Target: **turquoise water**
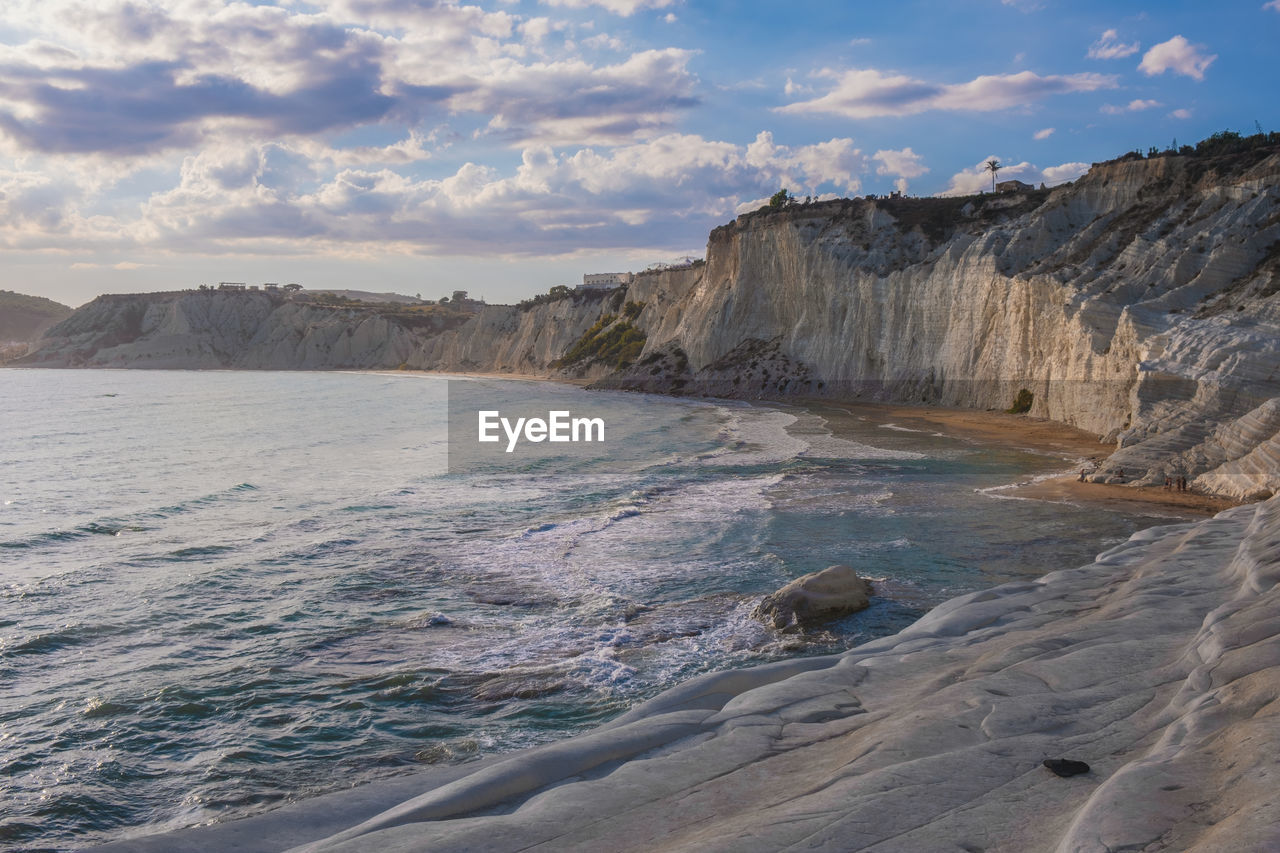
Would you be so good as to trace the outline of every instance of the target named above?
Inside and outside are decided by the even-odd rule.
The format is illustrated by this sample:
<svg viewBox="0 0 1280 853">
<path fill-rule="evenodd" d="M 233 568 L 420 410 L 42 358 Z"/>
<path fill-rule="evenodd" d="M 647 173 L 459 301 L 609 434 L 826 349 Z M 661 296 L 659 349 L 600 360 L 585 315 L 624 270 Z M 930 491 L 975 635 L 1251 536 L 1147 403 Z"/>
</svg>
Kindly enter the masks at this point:
<svg viewBox="0 0 1280 853">
<path fill-rule="evenodd" d="M 991 448 L 865 419 L 841 439 L 830 435 L 821 417 L 799 410 L 593 392 L 556 384 L 485 380 L 454 386 L 451 395 L 602 410 L 626 443 L 609 465 L 574 453 L 523 463 L 447 469 L 444 379 L 366 374 L 0 370 L 0 709 L 0 848 L 58 850 L 262 811 L 276 804 L 443 762 L 459 762 L 558 738 L 589 728 L 690 675 L 795 655 L 833 652 L 901 628 L 934 604 L 963 592 L 1086 562 L 1103 547 L 1162 520 L 1001 497 L 1000 484 L 1071 468 L 1070 462 L 1012 448 Z M 838 562 L 849 562 L 878 583 L 873 607 L 799 637 L 774 635 L 748 617 L 758 598 L 798 575 Z"/>
</svg>

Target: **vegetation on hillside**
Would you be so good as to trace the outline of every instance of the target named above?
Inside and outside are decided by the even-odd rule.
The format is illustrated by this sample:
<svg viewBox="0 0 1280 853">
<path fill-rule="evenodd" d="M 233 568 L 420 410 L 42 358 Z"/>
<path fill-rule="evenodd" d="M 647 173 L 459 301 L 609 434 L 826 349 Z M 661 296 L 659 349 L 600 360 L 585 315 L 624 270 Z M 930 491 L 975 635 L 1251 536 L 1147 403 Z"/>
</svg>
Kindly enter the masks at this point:
<svg viewBox="0 0 1280 853">
<path fill-rule="evenodd" d="M 614 368 L 620 369 L 631 365 L 643 349 L 646 338 L 645 334 L 626 320 L 620 320 L 615 314 L 605 314 L 579 338 L 562 357 L 551 364 L 553 368 L 561 369 L 595 361 L 603 362 Z"/>
<path fill-rule="evenodd" d="M 574 297 L 573 289 L 564 285 L 555 285 L 547 293 L 539 294 L 519 302 L 516 307 L 522 311 L 527 311 L 535 306 Z"/>
<path fill-rule="evenodd" d="M 71 308 L 43 297 L 33 296 L 0 289 L 0 343 L 33 341 L 38 338 L 48 328 L 73 313 Z"/>
</svg>

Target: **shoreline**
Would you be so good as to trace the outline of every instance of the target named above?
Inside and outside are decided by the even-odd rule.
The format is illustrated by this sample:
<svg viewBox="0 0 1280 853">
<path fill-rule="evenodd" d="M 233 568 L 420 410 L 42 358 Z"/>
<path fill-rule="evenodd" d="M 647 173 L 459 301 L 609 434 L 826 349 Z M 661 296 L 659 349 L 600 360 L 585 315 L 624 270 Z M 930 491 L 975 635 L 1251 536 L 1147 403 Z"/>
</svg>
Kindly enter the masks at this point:
<svg viewBox="0 0 1280 853">
<path fill-rule="evenodd" d="M 807 399 L 798 405 L 826 419 L 834 435 L 839 436 L 843 418 L 887 420 L 909 429 L 938 433 L 987 446 L 1002 446 L 1058 456 L 1075 468 L 1095 466 L 1112 451 L 1090 433 L 1056 421 L 985 410 Z M 1164 491 L 1163 487 L 1153 487 L 1079 482 L 1076 475 L 1065 474 L 1016 483 L 987 490 L 1011 498 L 1061 503 L 1091 504 L 1119 511 L 1140 511 L 1157 507 L 1196 517 L 1208 517 L 1244 503 L 1230 498 L 1191 492 Z"/>
<path fill-rule="evenodd" d="M 118 842 L 101 849 L 134 853 L 180 853 L 208 849 L 348 853 L 467 849 L 772 851 L 797 848 L 835 852 L 853 849 L 1035 851 L 1113 849 L 1270 850 L 1280 841 L 1280 819 L 1270 775 L 1280 733 L 1280 629 L 1272 615 L 1280 597 L 1280 556 L 1265 544 L 1280 532 L 1280 501 L 1237 507 L 1212 519 L 1141 531 L 1086 565 L 949 599 L 900 632 L 828 657 L 795 659 L 705 675 L 682 683 L 590 732 L 531 750 L 303 802 L 247 820 Z M 1062 780 L 1040 764 L 1058 756 L 1087 763 L 1085 774 Z"/>
</svg>

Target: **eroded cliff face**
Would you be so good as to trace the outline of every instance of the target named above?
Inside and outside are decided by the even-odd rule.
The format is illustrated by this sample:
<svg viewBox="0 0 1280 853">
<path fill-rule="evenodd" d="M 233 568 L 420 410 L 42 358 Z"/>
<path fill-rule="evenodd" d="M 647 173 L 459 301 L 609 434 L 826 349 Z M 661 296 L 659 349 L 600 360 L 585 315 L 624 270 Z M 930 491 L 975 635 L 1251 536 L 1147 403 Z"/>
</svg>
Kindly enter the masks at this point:
<svg viewBox="0 0 1280 853">
<path fill-rule="evenodd" d="M 1242 498 L 1275 491 L 1280 379 L 1280 152 L 1275 147 L 1242 155 L 1128 159 L 1095 166 L 1084 178 L 1062 188 L 957 199 L 840 200 L 748 214 L 712 232 L 704 263 L 638 275 L 627 290 L 542 300 L 530 306 L 494 306 L 444 322 L 412 322 L 371 309 L 337 309 L 292 303 L 263 294 L 192 293 L 99 298 L 50 331 L 28 363 L 62 366 L 297 368 L 410 368 L 591 377 L 602 387 L 757 398 L 828 396 L 1006 409 L 1024 388 L 1032 394 L 1030 413 L 1090 430 L 1118 448 L 1095 478 L 1147 482 L 1184 474 L 1205 490 Z M 566 369 L 556 363 L 604 317 L 646 336 L 638 358 L 583 359 Z"/>
<path fill-rule="evenodd" d="M 1247 163 L 1176 157 L 1106 163 L 1067 188 L 963 201 L 900 199 L 832 202 L 746 216 L 712 233 L 705 266 L 684 273 L 639 276 L 627 297 L 646 304 L 638 322 L 649 336 L 645 352 L 634 367 L 604 380 L 611 387 L 768 397 L 798 393 L 1006 409 L 1024 387 L 1034 395 L 1030 413 L 1090 430 L 1121 447 L 1096 479 L 1159 482 L 1167 475 L 1205 476 L 1198 486 L 1235 497 L 1260 496 L 1274 489 L 1265 444 L 1276 441 L 1276 418 L 1258 409 L 1280 393 L 1280 157 L 1272 153 Z"/>
<path fill-rule="evenodd" d="M 301 369 L 397 367 L 415 351 L 422 331 L 367 310 L 327 308 L 288 301 L 282 297 L 256 292 L 187 291 L 178 293 L 101 296 L 52 329 L 23 363 L 30 366 L 195 369 L 235 368 L 246 369 Z"/>
<path fill-rule="evenodd" d="M 396 306 L 324 306 L 263 292 L 187 291 L 168 293 L 101 296 L 47 332 L 42 341 L 21 365 L 51 367 L 117 367 L 171 369 L 414 369 L 548 374 L 550 365 L 606 311 L 615 309 L 621 294 L 585 294 L 523 308 L 515 306 L 485 306 L 477 313 L 438 312 L 420 315 Z M 581 373 L 592 378 L 608 371 L 590 364 Z"/>
</svg>

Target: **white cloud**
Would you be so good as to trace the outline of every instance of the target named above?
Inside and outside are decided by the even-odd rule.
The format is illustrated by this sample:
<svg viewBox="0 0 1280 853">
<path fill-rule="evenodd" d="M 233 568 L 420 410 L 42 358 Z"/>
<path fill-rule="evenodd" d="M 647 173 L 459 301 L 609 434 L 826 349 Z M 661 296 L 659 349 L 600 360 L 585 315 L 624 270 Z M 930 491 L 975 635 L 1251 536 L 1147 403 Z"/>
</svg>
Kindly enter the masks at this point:
<svg viewBox="0 0 1280 853">
<path fill-rule="evenodd" d="M 768 196 L 780 186 L 815 194 L 856 193 L 873 162 L 847 138 L 796 146 L 780 145 L 765 131 L 747 146 L 678 133 L 604 150 L 581 148 L 561 153 L 541 144 L 524 148 L 519 166 L 505 171 L 471 161 L 439 177 L 403 175 L 394 165 L 349 165 L 333 149 L 317 149 L 311 140 L 244 145 L 233 141 L 213 144 L 182 159 L 174 186 L 155 192 L 141 204 L 122 205 L 112 214 L 87 215 L 93 201 L 71 183 L 61 184 L 43 173 L 0 171 L 0 215 L 6 223 L 0 247 L 110 252 L 127 258 L 134 252 L 270 254 L 335 256 L 370 252 L 431 253 L 458 256 L 492 255 L 496 222 L 501 222 L 501 252 L 510 255 L 556 256 L 580 251 L 585 244 L 597 249 L 686 245 L 691 232 L 702 232 L 733 214 L 741 200 Z M 913 175 L 923 168 L 910 150 L 884 152 L 876 160 Z M 370 150 L 387 159 L 422 142 L 417 138 Z"/>
<path fill-rule="evenodd" d="M 597 6 L 616 15 L 628 17 L 641 10 L 648 9 L 664 9 L 676 4 L 676 0 L 541 0 L 552 7 L 559 7 L 579 9 Z"/>
<path fill-rule="evenodd" d="M 695 106 L 694 78 L 685 68 L 692 53 L 677 49 L 642 51 L 613 66 L 594 66 L 580 60 L 525 64 L 508 59 L 494 59 L 482 84 L 456 92 L 446 100 L 451 110 L 491 115 L 487 131 L 516 145 L 538 142 L 553 144 L 611 144 L 653 135 L 672 126 L 678 110 Z"/>
<path fill-rule="evenodd" d="M 761 132 L 746 149 L 745 162 L 750 166 L 776 177 L 775 183 L 791 187 L 802 187 L 815 191 L 822 183 L 833 183 L 851 195 L 861 188 L 860 175 L 868 170 L 868 159 L 848 138 L 834 139 L 813 145 L 793 147 L 775 145 L 771 132 Z"/>
<path fill-rule="evenodd" d="M 841 72 L 825 71 L 818 75 L 837 79 L 834 86 L 826 95 L 776 108 L 779 112 L 796 114 L 813 113 L 837 115 L 849 118 L 911 115 L 931 110 L 992 111 L 1026 106 L 1050 95 L 1113 88 L 1117 85 L 1114 76 L 1089 73 L 1040 76 L 1028 71 L 1013 74 L 980 76 L 971 81 L 957 84 L 932 83 L 899 74 L 885 74 L 871 68 Z"/>
<path fill-rule="evenodd" d="M 800 95 L 805 95 L 813 93 L 812 87 L 807 86 L 800 84 L 796 84 L 791 77 L 788 77 L 784 87 L 784 94 L 789 97 Z"/>
<path fill-rule="evenodd" d="M 1087 57 L 1093 59 L 1114 59 L 1127 57 L 1136 53 L 1140 50 L 1140 43 L 1135 41 L 1127 44 L 1120 42 L 1117 30 L 1109 29 L 1103 32 L 1099 39 L 1090 46 L 1087 53 Z"/>
<path fill-rule="evenodd" d="M 1268 2 L 1261 8 L 1274 10 L 1280 13 L 1280 0 L 1271 0 Z"/>
<path fill-rule="evenodd" d="M 1135 99 L 1130 101 L 1127 105 L 1119 106 L 1108 104 L 1103 105 L 1100 109 L 1101 112 L 1111 115 L 1116 115 L 1128 112 L 1137 112 L 1162 106 L 1162 103 L 1151 99 Z"/>
<path fill-rule="evenodd" d="M 1199 80 L 1204 79 L 1204 72 L 1217 57 L 1216 54 L 1205 55 L 1203 45 L 1193 45 L 1180 34 L 1165 42 L 1156 45 L 1146 52 L 1139 66 L 1139 70 L 1151 77 L 1169 70 Z"/>
<path fill-rule="evenodd" d="M 1034 140 L 1041 141 L 1047 139 L 1053 135 L 1056 129 L 1050 126 L 1049 128 L 1045 128 L 1035 132 L 1033 136 Z"/>
<path fill-rule="evenodd" d="M 121 271 L 129 271 L 146 268 L 154 267 L 154 264 L 126 261 L 122 261 L 112 264 L 108 264 L 93 262 L 75 262 L 69 265 L 69 269 L 74 270 L 105 269 L 111 269 Z"/>
<path fill-rule="evenodd" d="M 923 158 L 908 147 L 900 150 L 879 150 L 872 155 L 872 159 L 879 162 L 875 173 L 882 175 L 892 175 L 901 178 L 913 178 L 921 176 L 929 171 L 928 167 L 923 165 Z"/>
<path fill-rule="evenodd" d="M 1168 115 L 1169 117 L 1179 119 L 1188 119 L 1192 117 L 1192 111 L 1185 108 L 1181 108 L 1171 111 Z M 1276 2 L 1280 2 L 1280 0 L 1276 0 Z"/>
<path fill-rule="evenodd" d="M 1078 162 L 1067 163 L 1042 169 L 1028 162 L 1002 165 L 996 176 L 996 182 L 1014 179 L 1037 186 L 1041 183 L 1051 186 L 1075 179 L 1089 170 L 1089 164 Z M 970 168 L 953 175 L 947 188 L 938 195 L 946 196 L 967 195 L 991 191 L 992 177 L 986 165 L 989 160 L 998 158 L 990 155 Z"/>
<path fill-rule="evenodd" d="M 6 84 L 0 89 L 0 141 L 25 151 L 80 153 L 97 151 L 121 157 L 191 149 L 224 139 L 312 138 L 363 127 L 397 123 L 407 129 L 462 113 L 479 113 L 509 145 L 549 139 L 589 144 L 624 141 L 668 131 L 679 113 L 697 103 L 686 50 L 646 50 L 604 66 L 571 56 L 547 63 L 521 61 L 528 51 L 540 52 L 550 33 L 567 25 L 544 18 L 521 20 L 505 12 L 486 12 L 478 7 L 413 0 L 323 0 L 279 6 L 177 0 L 145 5 L 129 0 L 11 0 L 0 8 L 0 24 L 35 34 L 25 44 L 0 46 Z"/>
</svg>

